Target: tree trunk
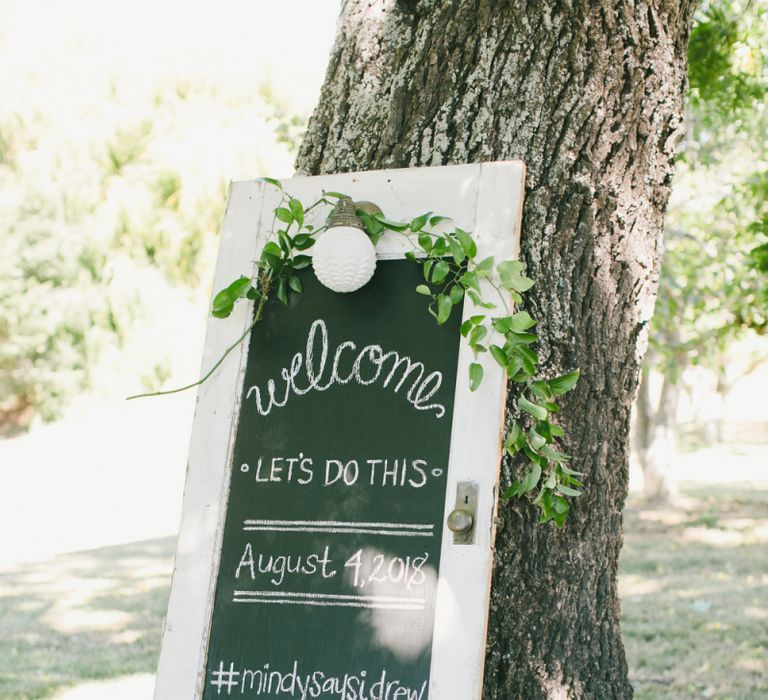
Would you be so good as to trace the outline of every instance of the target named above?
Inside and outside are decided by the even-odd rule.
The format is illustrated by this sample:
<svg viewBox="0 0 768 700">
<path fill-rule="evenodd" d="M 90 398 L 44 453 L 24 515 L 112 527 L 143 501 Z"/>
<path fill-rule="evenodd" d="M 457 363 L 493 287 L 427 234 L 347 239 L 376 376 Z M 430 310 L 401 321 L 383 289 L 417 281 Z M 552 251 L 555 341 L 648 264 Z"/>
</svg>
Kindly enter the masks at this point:
<svg viewBox="0 0 768 700">
<path fill-rule="evenodd" d="M 322 94 L 299 154 L 297 169 L 308 174 L 511 159 L 523 159 L 528 167 L 521 254 L 537 284 L 529 295 L 530 310 L 539 320 L 541 366 L 554 373 L 581 367 L 582 381 L 563 403 L 562 421 L 568 431 L 576 468 L 586 473 L 586 491 L 576 501 L 564 529 L 537 525 L 536 509 L 523 500 L 502 506 L 497 538 L 484 698 L 492 699 L 585 698 L 628 698 L 632 695 L 619 628 L 619 604 L 616 581 L 622 534 L 622 509 L 627 492 L 629 416 L 657 286 L 662 224 L 677 147 L 683 136 L 683 100 L 686 78 L 686 49 L 694 0 L 517 2 L 483 0 L 347 0 L 343 8 Z"/>
<path fill-rule="evenodd" d="M 675 367 L 667 365 L 662 376 L 662 385 L 658 401 L 654 407 L 650 386 L 652 371 L 655 362 L 649 362 L 649 356 L 645 357 L 637 398 L 634 406 L 635 416 L 634 447 L 643 475 L 643 495 L 648 502 L 656 504 L 679 505 L 679 493 L 677 484 L 672 474 L 673 465 L 678 449 L 677 435 L 679 429 L 677 416 L 680 400 L 682 377 L 686 362 L 686 356 L 682 355 L 677 358 Z M 678 336 L 669 342 L 680 342 Z"/>
<path fill-rule="evenodd" d="M 647 443 L 641 454 L 641 463 L 644 480 L 643 494 L 646 500 L 652 503 L 674 505 L 678 504 L 679 494 L 676 481 L 672 475 L 673 464 L 677 453 L 677 436 L 678 428 L 677 415 L 680 399 L 680 378 L 675 378 L 668 370 L 663 377 L 658 407 L 648 425 Z"/>
</svg>

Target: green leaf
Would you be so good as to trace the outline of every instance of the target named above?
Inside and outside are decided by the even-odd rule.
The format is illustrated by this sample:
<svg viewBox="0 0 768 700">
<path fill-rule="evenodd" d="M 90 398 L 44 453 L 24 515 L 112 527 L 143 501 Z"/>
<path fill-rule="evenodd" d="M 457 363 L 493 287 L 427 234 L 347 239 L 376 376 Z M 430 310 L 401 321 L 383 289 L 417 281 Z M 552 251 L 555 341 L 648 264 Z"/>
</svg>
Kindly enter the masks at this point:
<svg viewBox="0 0 768 700">
<path fill-rule="evenodd" d="M 450 219 L 451 218 L 445 216 L 441 216 L 437 215 L 439 216 L 432 216 L 429 220 L 429 225 L 434 227 L 435 226 L 444 221 L 449 221 Z"/>
<path fill-rule="evenodd" d="M 547 490 L 543 490 L 534 502 L 538 503 L 541 510 L 541 514 L 538 522 L 541 524 L 545 523 L 551 520 L 556 516 L 553 507 L 553 496 L 551 491 Z"/>
<path fill-rule="evenodd" d="M 515 333 L 510 331 L 506 335 L 506 340 L 511 346 L 524 345 L 530 344 L 537 341 L 538 339 L 537 335 L 530 333 Z"/>
<path fill-rule="evenodd" d="M 230 315 L 236 301 L 247 296 L 252 289 L 251 279 L 242 276 L 220 291 L 215 296 L 212 302 L 212 315 L 217 318 L 224 318 Z"/>
<path fill-rule="evenodd" d="M 453 305 L 455 305 L 460 303 L 463 299 L 464 295 L 464 289 L 459 285 L 453 285 L 449 290 L 449 296 Z"/>
<path fill-rule="evenodd" d="M 293 262 L 292 266 L 294 270 L 299 270 L 304 269 L 310 265 L 312 260 L 311 256 L 305 255 L 298 255 L 293 258 Z"/>
<path fill-rule="evenodd" d="M 538 451 L 546 445 L 546 439 L 532 428 L 528 432 L 528 440 L 529 444 L 534 451 Z"/>
<path fill-rule="evenodd" d="M 338 199 L 348 196 L 342 193 L 337 192 L 333 191 L 324 191 L 323 194 L 326 197 L 330 197 Z"/>
<path fill-rule="evenodd" d="M 514 497 L 520 495 L 522 483 L 518 480 L 515 480 L 510 487 L 501 494 L 501 498 L 504 500 L 509 500 Z"/>
<path fill-rule="evenodd" d="M 546 420 L 548 413 L 544 407 L 530 401 L 523 396 L 522 396 L 517 400 L 517 405 L 519 409 L 540 420 Z"/>
<path fill-rule="evenodd" d="M 541 466 L 535 462 L 522 481 L 522 491 L 527 493 L 534 489 L 538 484 L 542 471 Z"/>
<path fill-rule="evenodd" d="M 278 270 L 282 264 L 282 258 L 268 253 L 262 253 L 262 259 L 266 265 L 274 270 Z"/>
<path fill-rule="evenodd" d="M 516 421 L 512 420 L 504 444 L 505 451 L 512 456 L 519 450 L 518 441 L 523 432 Z"/>
<path fill-rule="evenodd" d="M 471 271 L 467 271 L 460 276 L 460 281 L 465 287 L 474 289 L 478 294 L 482 292 L 479 284 L 479 280 L 476 273 Z"/>
<path fill-rule="evenodd" d="M 420 233 L 418 237 L 418 241 L 419 245 L 425 252 L 429 253 L 432 248 L 432 239 L 430 235 L 426 233 Z"/>
<path fill-rule="evenodd" d="M 315 241 L 314 237 L 308 234 L 299 234 L 294 237 L 293 242 L 293 246 L 298 250 L 305 250 L 309 248 L 314 245 Z"/>
<path fill-rule="evenodd" d="M 536 321 L 525 311 L 520 311 L 507 318 L 508 319 L 509 326 L 507 330 L 517 333 L 524 332 L 536 324 Z"/>
<path fill-rule="evenodd" d="M 273 241 L 269 241 L 264 247 L 262 252 L 272 255 L 280 257 L 281 253 L 280 247 Z"/>
<path fill-rule="evenodd" d="M 434 266 L 431 276 L 431 281 L 436 284 L 442 283 L 445 279 L 450 271 L 450 267 L 448 263 L 443 260 L 439 260 Z"/>
<path fill-rule="evenodd" d="M 491 309 L 495 308 L 495 304 L 491 303 L 484 302 L 478 293 L 472 289 L 468 289 L 467 293 L 475 305 L 484 308 Z"/>
<path fill-rule="evenodd" d="M 383 236 L 387 229 L 381 221 L 364 211 L 357 209 L 357 213 L 363 223 L 366 232 L 375 246 L 378 243 L 379 239 Z"/>
<path fill-rule="evenodd" d="M 521 356 L 529 361 L 531 365 L 535 366 L 538 362 L 538 355 L 532 350 L 526 346 L 517 346 L 517 351 Z"/>
<path fill-rule="evenodd" d="M 507 274 L 512 274 L 517 275 L 521 274 L 525 268 L 525 266 L 523 262 L 516 260 L 507 260 L 498 264 L 497 271 L 500 276 Z"/>
<path fill-rule="evenodd" d="M 582 495 L 582 492 L 560 483 L 558 483 L 556 487 L 557 491 L 567 496 L 576 497 Z"/>
<path fill-rule="evenodd" d="M 456 238 L 450 236 L 446 239 L 452 256 L 456 264 L 459 265 L 463 262 L 466 256 L 465 252 L 461 244 Z"/>
<path fill-rule="evenodd" d="M 568 455 L 562 454 L 555 449 L 548 445 L 545 445 L 541 450 L 542 455 L 546 457 L 550 460 L 559 463 L 567 461 L 572 458 Z"/>
<path fill-rule="evenodd" d="M 531 391 L 537 398 L 545 402 L 549 401 L 554 397 L 548 383 L 541 381 L 536 381 L 531 384 Z"/>
<path fill-rule="evenodd" d="M 576 471 L 571 469 L 565 464 L 560 464 L 559 466 L 562 471 L 569 476 L 584 476 L 584 473 Z"/>
<path fill-rule="evenodd" d="M 411 231 L 415 233 L 421 230 L 424 226 L 432 213 L 433 212 L 427 212 L 427 213 L 417 217 L 412 220 L 410 226 Z"/>
<path fill-rule="evenodd" d="M 525 292 L 533 286 L 534 282 L 522 274 L 524 267 L 523 263 L 519 261 L 504 261 L 498 265 L 496 269 L 505 288 L 519 292 Z"/>
<path fill-rule="evenodd" d="M 477 275 L 483 277 L 487 275 L 492 272 L 494 262 L 494 258 L 495 257 L 491 256 L 486 258 L 475 266 L 474 270 Z"/>
<path fill-rule="evenodd" d="M 504 350 L 500 347 L 496 345 L 490 345 L 489 349 L 491 354 L 496 361 L 502 368 L 506 369 L 508 363 L 508 359 L 506 354 Z"/>
<path fill-rule="evenodd" d="M 428 260 L 423 263 L 423 269 L 422 267 L 424 279 L 428 282 L 430 281 L 430 277 L 431 271 L 434 265 L 435 260 Z"/>
<path fill-rule="evenodd" d="M 277 293 L 278 298 L 283 304 L 288 305 L 287 287 L 285 278 L 280 278 L 278 282 Z"/>
<path fill-rule="evenodd" d="M 461 324 L 460 331 L 463 337 L 466 337 L 473 326 L 473 322 L 469 319 L 465 321 Z"/>
<path fill-rule="evenodd" d="M 441 294 L 436 298 L 437 306 L 437 323 L 441 325 L 447 321 L 450 315 L 453 304 L 448 296 Z"/>
<path fill-rule="evenodd" d="M 443 237 L 439 237 L 434 241 L 433 248 L 431 253 L 433 257 L 442 257 L 448 253 L 448 247 L 447 243 Z"/>
<path fill-rule="evenodd" d="M 251 280 L 244 276 L 242 276 L 230 284 L 226 289 L 233 301 L 234 300 L 245 297 L 251 286 Z"/>
<path fill-rule="evenodd" d="M 454 232 L 454 234 L 460 243 L 466 256 L 471 259 L 477 254 L 477 246 L 471 235 L 462 229 L 457 228 Z"/>
<path fill-rule="evenodd" d="M 553 499 L 553 509 L 556 513 L 560 514 L 567 515 L 570 507 L 567 500 L 561 496 L 556 495 Z"/>
<path fill-rule="evenodd" d="M 470 345 L 474 345 L 480 342 L 484 339 L 488 332 L 486 327 L 481 325 L 476 325 L 472 330 L 469 335 L 469 341 Z"/>
<path fill-rule="evenodd" d="M 387 228 L 387 229 L 398 232 L 404 232 L 409 228 L 409 224 L 404 222 L 398 222 L 390 220 L 385 217 L 381 214 L 374 214 L 373 216 Z"/>
<path fill-rule="evenodd" d="M 428 286 L 424 284 L 419 284 L 415 289 L 416 292 L 423 295 L 428 296 L 432 296 L 432 292 Z"/>
<path fill-rule="evenodd" d="M 555 395 L 563 395 L 575 387 L 579 379 L 580 372 L 577 368 L 576 370 L 551 380 L 548 383 L 550 388 Z"/>
<path fill-rule="evenodd" d="M 290 224 L 294 221 L 294 217 L 290 210 L 284 207 L 279 207 L 275 209 L 275 217 L 279 220 L 285 223 Z"/>
<path fill-rule="evenodd" d="M 273 178 L 263 177 L 259 178 L 261 182 L 262 181 L 272 185 L 278 188 L 278 189 L 282 189 L 282 183 L 278 180 Z"/>
<path fill-rule="evenodd" d="M 298 199 L 291 198 L 289 201 L 289 207 L 290 211 L 294 218 L 297 222 L 299 227 L 303 226 L 304 220 L 304 209 L 302 204 Z"/>
<path fill-rule="evenodd" d="M 234 307 L 234 304 L 226 289 L 221 291 L 215 295 L 212 304 L 212 315 L 217 318 L 225 318 L 230 315 Z"/>
<path fill-rule="evenodd" d="M 300 278 L 294 275 L 288 278 L 288 285 L 291 289 L 297 293 L 302 293 L 303 287 Z"/>
<path fill-rule="evenodd" d="M 279 246 L 287 258 L 290 254 L 292 246 L 292 241 L 285 230 L 281 230 L 277 231 Z"/>
<path fill-rule="evenodd" d="M 559 426 L 555 424 L 550 423 L 549 428 L 550 434 L 554 437 L 564 437 L 565 433 L 563 429 Z"/>
<path fill-rule="evenodd" d="M 478 363 L 471 363 L 469 367 L 469 372 L 470 390 L 475 391 L 480 385 L 482 381 L 483 375 L 483 367 Z"/>
</svg>

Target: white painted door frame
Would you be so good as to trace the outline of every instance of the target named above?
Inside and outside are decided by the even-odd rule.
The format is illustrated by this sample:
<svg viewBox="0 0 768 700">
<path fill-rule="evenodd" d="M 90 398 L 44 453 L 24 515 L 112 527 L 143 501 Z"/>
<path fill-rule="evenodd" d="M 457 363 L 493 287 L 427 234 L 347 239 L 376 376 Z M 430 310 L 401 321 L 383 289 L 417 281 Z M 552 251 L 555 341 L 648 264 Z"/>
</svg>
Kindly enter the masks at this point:
<svg viewBox="0 0 768 700">
<path fill-rule="evenodd" d="M 451 531 L 444 529 L 436 604 L 429 698 L 433 700 L 471 700 L 480 698 L 483 672 L 506 382 L 501 368 L 485 353 L 479 357 L 485 377 L 478 391 L 469 392 L 468 366 L 475 359 L 464 341 L 460 347 L 446 496 L 446 515 L 454 508 L 457 482 L 469 480 L 478 484 L 478 505 L 474 545 L 454 545 Z M 190 700 L 202 697 L 209 630 L 227 501 L 232 454 L 247 357 L 247 342 L 243 342 L 199 390 L 192 435 L 182 514 L 170 599 L 164 629 L 155 694 L 155 700 Z M 451 217 L 457 226 L 473 233 L 478 246 L 478 260 L 493 254 L 497 262 L 518 257 L 525 168 L 519 161 L 478 164 L 365 172 L 313 177 L 297 177 L 282 181 L 286 191 L 303 202 L 315 201 L 323 190 L 344 192 L 356 200 L 370 200 L 379 205 L 391 220 L 408 220 L 429 210 Z M 214 291 L 240 276 L 253 274 L 262 249 L 273 227 L 273 210 L 279 198 L 274 187 L 261 181 L 232 182 L 222 228 Z M 229 318 L 209 320 L 202 363 L 204 372 L 246 331 L 253 313 L 252 304 L 240 304 Z M 382 259 L 400 258 L 410 248 L 399 234 L 386 233 L 377 245 L 377 256 Z M 465 319 L 479 311 L 467 299 L 463 313 Z M 425 300 L 414 295 L 414 304 Z"/>
</svg>

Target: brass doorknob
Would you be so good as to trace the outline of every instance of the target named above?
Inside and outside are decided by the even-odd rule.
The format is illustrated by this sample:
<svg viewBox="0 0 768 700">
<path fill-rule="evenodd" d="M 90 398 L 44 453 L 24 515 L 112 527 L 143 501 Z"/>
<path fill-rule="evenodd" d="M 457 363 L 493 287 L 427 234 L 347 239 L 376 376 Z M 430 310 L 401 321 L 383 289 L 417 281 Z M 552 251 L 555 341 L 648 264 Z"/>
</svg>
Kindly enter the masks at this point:
<svg viewBox="0 0 768 700">
<path fill-rule="evenodd" d="M 474 521 L 472 514 L 465 510 L 461 509 L 454 509 L 449 515 L 447 519 L 447 526 L 454 534 L 462 534 L 471 530 Z"/>
</svg>

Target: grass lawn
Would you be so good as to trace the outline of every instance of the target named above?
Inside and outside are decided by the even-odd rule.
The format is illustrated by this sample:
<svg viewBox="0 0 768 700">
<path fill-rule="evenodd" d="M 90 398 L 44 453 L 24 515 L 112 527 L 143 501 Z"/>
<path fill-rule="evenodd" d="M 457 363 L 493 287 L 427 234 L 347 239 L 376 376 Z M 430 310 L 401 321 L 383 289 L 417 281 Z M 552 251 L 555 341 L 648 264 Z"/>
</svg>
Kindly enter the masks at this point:
<svg viewBox="0 0 768 700">
<path fill-rule="evenodd" d="M 163 618 L 168 598 L 175 538 L 166 538 L 58 556 L 46 562 L 24 565 L 16 570 L 0 572 L 0 699 L 27 700 L 50 697 L 59 690 L 86 680 L 113 678 L 130 674 L 155 673 Z"/>
<path fill-rule="evenodd" d="M 736 485 L 689 485 L 682 493 L 689 501 L 687 511 L 653 510 L 630 500 L 625 519 L 625 543 L 622 555 L 620 587 L 623 603 L 622 632 L 637 700 L 697 700 L 702 697 L 723 700 L 756 700 L 768 697 L 768 486 Z"/>
<path fill-rule="evenodd" d="M 689 700 L 705 698 L 740 700 L 768 697 L 768 486 L 709 485 L 683 488 L 691 510 L 654 510 L 630 500 L 625 519 L 626 542 L 622 557 L 623 633 L 636 697 L 641 700 Z M 82 681 L 154 672 L 171 572 L 174 541 L 168 538 L 65 555 L 0 573 L 0 700 L 20 700 L 49 697 Z"/>
</svg>

